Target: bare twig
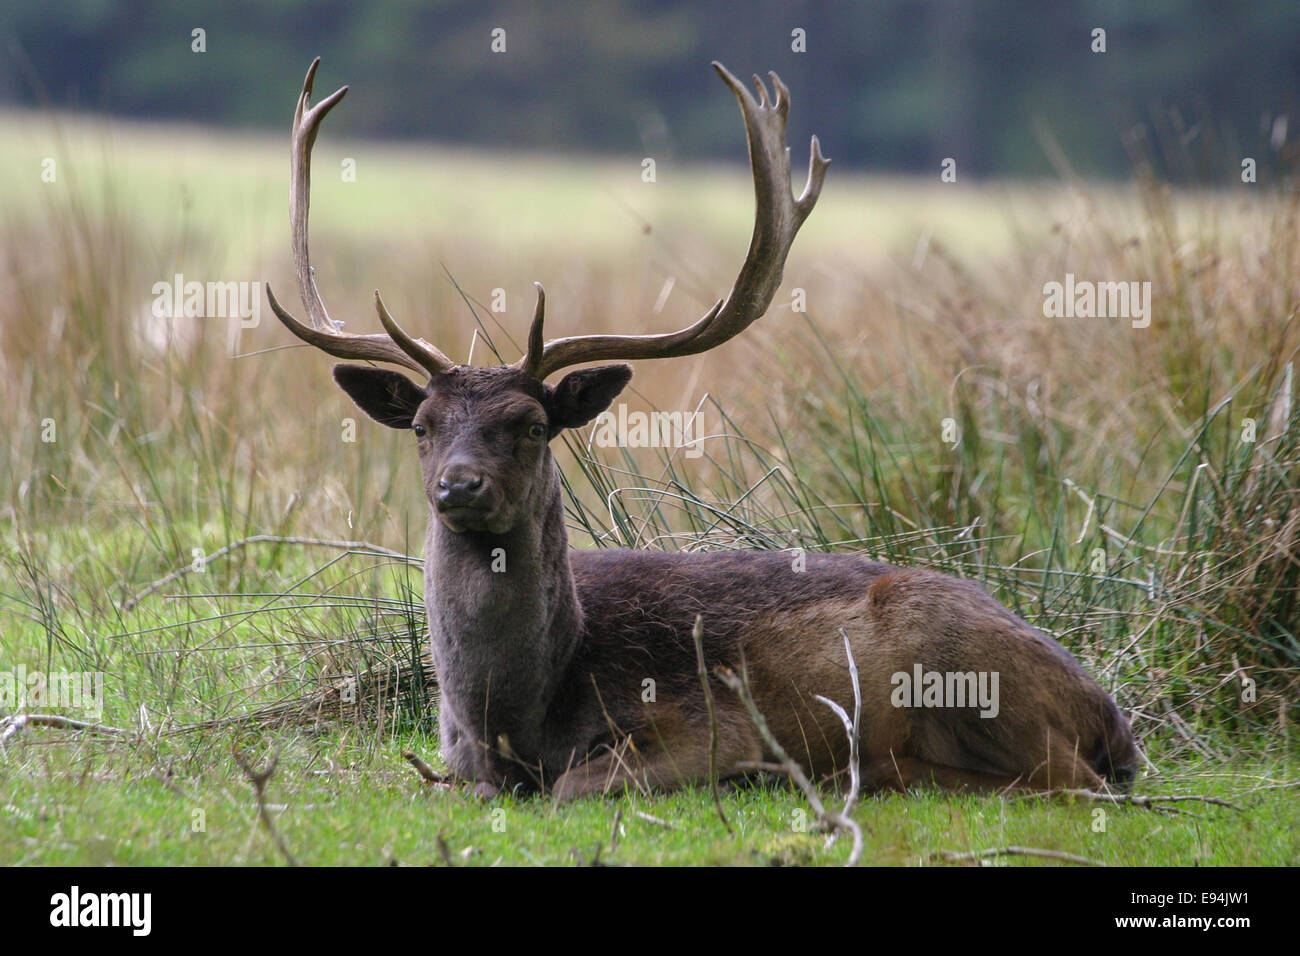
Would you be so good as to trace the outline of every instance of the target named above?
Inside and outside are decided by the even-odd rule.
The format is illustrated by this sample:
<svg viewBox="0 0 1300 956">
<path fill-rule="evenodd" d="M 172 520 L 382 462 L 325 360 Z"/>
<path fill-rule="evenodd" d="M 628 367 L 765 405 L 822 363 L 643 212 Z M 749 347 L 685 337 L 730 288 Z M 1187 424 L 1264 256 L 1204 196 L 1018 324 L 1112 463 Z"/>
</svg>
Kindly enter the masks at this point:
<svg viewBox="0 0 1300 956">
<path fill-rule="evenodd" d="M 444 836 L 441 832 L 437 834 L 436 843 L 441 858 L 444 864 L 448 867 L 453 867 L 457 866 Z"/>
<path fill-rule="evenodd" d="M 710 759 L 709 776 L 712 795 L 719 818 L 730 836 L 733 832 L 725 814 L 720 795 L 717 764 L 718 734 L 718 726 L 712 692 L 706 667 L 702 644 L 703 630 L 703 616 L 697 613 L 692 633 L 697 662 L 697 670 L 703 691 L 710 725 Z"/>
<path fill-rule="evenodd" d="M 761 737 L 769 750 L 777 757 L 777 763 L 768 768 L 786 774 L 798 787 L 814 812 L 819 827 L 848 830 L 852 834 L 854 847 L 847 865 L 856 865 L 862 850 L 862 836 L 860 826 L 848 816 L 840 812 L 827 810 L 818 793 L 800 765 L 790 757 L 772 733 L 753 698 L 748 682 L 747 668 L 742 656 L 740 675 L 722 665 L 714 670 L 721 681 L 740 697 Z"/>
<path fill-rule="evenodd" d="M 631 814 L 646 822 L 671 830 L 676 830 L 675 826 L 669 822 L 643 811 L 639 810 L 633 809 Z"/>
<path fill-rule="evenodd" d="M 575 866 L 596 867 L 600 867 L 604 865 L 601 861 L 601 857 L 603 850 L 603 843 L 598 841 L 590 858 L 577 846 L 569 848 L 569 857 L 573 862 Z"/>
<path fill-rule="evenodd" d="M 324 547 L 347 551 L 354 551 L 399 559 L 411 564 L 422 564 L 422 560 L 367 542 L 309 538 L 305 537 L 262 534 L 244 538 L 222 547 L 210 555 L 206 555 L 154 581 L 145 588 L 123 602 L 122 611 L 131 611 L 144 599 L 172 582 L 188 574 L 206 569 L 207 565 L 251 544 L 268 543 L 315 547 Z"/>
<path fill-rule="evenodd" d="M 622 823 L 623 811 L 621 804 L 617 809 L 611 831 L 609 852 L 612 854 L 616 851 L 620 836 L 620 828 Z"/>
<path fill-rule="evenodd" d="M 813 809 L 818 821 L 825 817 L 826 811 L 819 795 L 799 764 L 790 757 L 771 732 L 762 713 L 758 709 L 749 687 L 746 668 L 742 659 L 742 670 L 739 676 L 732 669 L 721 665 L 715 669 L 716 676 L 740 698 L 768 749 L 777 757 L 776 764 L 769 764 L 769 769 L 786 774 L 798 786 Z"/>
<path fill-rule="evenodd" d="M 850 788 L 840 817 L 853 825 L 848 827 L 853 838 L 853 848 L 847 865 L 856 866 L 861 858 L 863 847 L 863 839 L 860 827 L 851 818 L 851 813 L 859 797 L 861 782 L 861 772 L 859 760 L 861 707 L 862 702 L 858 670 L 849 638 L 844 628 L 839 628 L 844 643 L 854 697 L 854 714 L 851 722 L 845 711 L 838 703 L 818 694 L 815 698 L 830 708 L 840 718 L 850 742 L 849 768 L 850 774 Z"/>
<path fill-rule="evenodd" d="M 236 762 L 254 788 L 260 822 L 290 866 L 298 866 L 297 862 L 276 830 L 271 819 L 265 800 L 265 789 L 278 764 L 279 754 L 274 755 L 264 770 L 257 770 L 249 762 L 237 745 L 232 745 L 232 752 Z"/>
<path fill-rule="evenodd" d="M 1300 788 L 1300 781 L 1293 781 L 1259 786 L 1251 788 L 1248 794 L 1256 794 L 1254 793 L 1283 789 L 1291 789 Z"/>
<path fill-rule="evenodd" d="M 844 641 L 854 699 L 854 714 L 851 722 L 844 710 L 838 703 L 818 694 L 815 698 L 830 708 L 840 719 L 845 728 L 850 744 L 850 776 L 851 784 L 843 813 L 847 815 L 856 803 L 859 796 L 861 781 L 859 761 L 861 706 L 861 690 L 858 670 L 849 639 L 844 629 L 840 627 L 840 633 Z"/>
<path fill-rule="evenodd" d="M 1008 846 L 968 852 L 942 851 L 931 855 L 931 859 L 940 858 L 947 862 L 966 862 L 1004 856 L 1024 856 L 1051 859 L 1086 866 L 1101 866 L 1104 865 L 1084 857 L 1059 851 L 1012 845 Z"/>
<path fill-rule="evenodd" d="M 626 781 L 631 783 L 644 795 L 649 795 L 649 786 L 646 780 L 639 778 L 635 770 L 624 756 L 630 752 L 635 756 L 637 752 L 631 736 L 622 731 L 605 705 L 596 676 L 593 672 L 590 677 L 594 694 L 601 710 L 602 715 L 613 739 L 616 743 L 608 748 L 608 752 L 613 762 L 608 771 L 602 791 L 607 793 L 608 789 L 616 774 L 621 770 L 626 776 Z"/>
<path fill-rule="evenodd" d="M 1221 806 L 1244 812 L 1244 807 L 1220 798 L 1200 795 L 1136 795 L 1101 793 L 1086 789 L 1064 789 L 1050 792 L 1050 796 L 1070 796 L 1094 802 L 1136 806 L 1151 809 L 1166 809 L 1163 804 L 1194 801 Z M 1035 795 L 1028 794 L 1021 799 Z"/>
<path fill-rule="evenodd" d="M 446 776 L 436 771 L 415 753 L 409 750 L 402 753 L 403 758 L 412 766 L 425 782 L 434 784 L 447 782 Z"/>
<path fill-rule="evenodd" d="M 116 727 L 79 720 L 59 715 L 39 714 L 19 714 L 0 718 L 0 752 L 4 749 L 6 742 L 28 727 L 50 727 L 59 729 L 78 730 L 109 736 L 125 736 L 130 732 Z"/>
</svg>

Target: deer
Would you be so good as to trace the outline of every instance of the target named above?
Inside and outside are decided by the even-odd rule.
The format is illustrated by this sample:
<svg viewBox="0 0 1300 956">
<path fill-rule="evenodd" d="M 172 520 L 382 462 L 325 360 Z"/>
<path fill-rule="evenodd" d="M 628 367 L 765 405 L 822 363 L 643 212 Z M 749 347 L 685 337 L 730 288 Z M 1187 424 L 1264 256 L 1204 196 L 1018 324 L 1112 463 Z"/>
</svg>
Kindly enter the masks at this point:
<svg viewBox="0 0 1300 956">
<path fill-rule="evenodd" d="M 311 105 L 317 58 L 306 75 L 292 120 L 289 204 L 293 262 L 306 320 L 296 319 L 266 290 L 273 313 L 297 339 L 346 363 L 333 366 L 334 381 L 372 420 L 413 434 L 429 506 L 423 577 L 430 647 L 439 690 L 439 754 L 456 781 L 486 800 L 506 791 L 549 794 L 556 802 L 635 790 L 667 790 L 746 776 L 775 756 L 736 694 L 706 694 L 696 647 L 708 673 L 741 672 L 774 740 L 815 779 L 844 778 L 854 743 L 820 696 L 851 709 L 855 696 L 846 650 L 857 666 L 862 717 L 856 751 L 862 790 L 1041 791 L 1130 787 L 1139 759 L 1133 731 L 1118 705 L 1061 644 L 1003 606 L 976 582 L 922 568 L 895 566 L 850 553 L 806 553 L 800 569 L 781 551 L 674 552 L 612 548 L 570 549 L 559 469 L 549 444 L 562 432 L 590 424 L 631 380 L 630 361 L 685 357 L 721 347 L 764 315 L 779 288 L 791 243 L 819 199 L 829 162 L 812 136 L 807 182 L 795 199 L 786 130 L 791 94 L 776 74 L 754 78 L 756 96 L 718 62 L 711 65 L 740 103 L 757 208 L 749 250 L 729 293 L 690 326 L 672 333 L 544 336 L 545 289 L 539 284 L 525 355 L 509 365 L 462 366 L 394 321 L 377 290 L 373 299 L 383 333 L 347 333 L 328 314 L 316 284 L 307 246 L 311 154 L 322 120 L 345 97 L 347 86 Z M 991 676 L 996 704 L 978 710 L 942 693 L 972 675 Z"/>
</svg>

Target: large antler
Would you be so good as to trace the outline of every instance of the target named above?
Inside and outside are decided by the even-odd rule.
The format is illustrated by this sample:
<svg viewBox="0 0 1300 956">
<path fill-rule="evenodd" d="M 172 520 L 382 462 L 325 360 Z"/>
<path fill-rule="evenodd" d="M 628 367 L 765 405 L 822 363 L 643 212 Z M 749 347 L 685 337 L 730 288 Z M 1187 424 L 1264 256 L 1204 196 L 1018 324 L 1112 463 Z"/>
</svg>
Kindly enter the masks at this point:
<svg viewBox="0 0 1300 956">
<path fill-rule="evenodd" d="M 784 264 L 795 235 L 817 202 L 829 161 L 822 156 L 816 135 L 812 137 L 809 176 L 799 199 L 792 198 L 790 160 L 785 133 L 789 107 L 789 91 L 775 73 L 769 73 L 774 92 L 770 99 L 761 78 L 754 76 L 758 100 L 716 60 L 712 65 L 737 97 L 745 123 L 756 197 L 756 220 L 748 254 L 730 294 L 690 327 L 671 333 L 643 335 L 584 335 L 543 342 L 542 329 L 544 305 L 540 292 L 527 355 L 516 364 L 540 380 L 569 365 L 598 360 L 666 358 L 701 353 L 736 336 L 765 313 L 781 281 Z"/>
<path fill-rule="evenodd" d="M 336 357 L 394 363 L 433 377 L 455 365 L 441 352 L 421 339 L 415 339 L 405 333 L 387 311 L 377 291 L 375 295 L 376 309 L 387 334 L 354 334 L 341 332 L 328 315 L 315 283 L 308 250 L 308 224 L 311 152 L 324 116 L 345 96 L 349 88 L 343 87 L 312 107 L 310 101 L 314 78 L 320 61 L 318 56 L 309 67 L 294 115 L 291 146 L 290 216 L 293 254 L 301 297 L 307 312 L 308 323 L 301 323 L 279 305 L 268 284 L 267 293 L 272 309 L 284 325 L 300 339 Z"/>
</svg>

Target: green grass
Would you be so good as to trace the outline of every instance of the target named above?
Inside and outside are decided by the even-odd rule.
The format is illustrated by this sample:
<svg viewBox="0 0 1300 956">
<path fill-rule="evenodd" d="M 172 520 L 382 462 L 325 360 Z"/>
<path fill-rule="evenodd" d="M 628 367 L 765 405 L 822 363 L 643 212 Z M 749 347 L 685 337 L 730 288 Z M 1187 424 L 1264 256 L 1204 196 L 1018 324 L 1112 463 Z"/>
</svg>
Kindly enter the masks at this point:
<svg viewBox="0 0 1300 956">
<path fill-rule="evenodd" d="M 723 806 L 732 832 L 720 823 L 707 788 L 650 796 L 637 793 L 556 806 L 544 798 L 482 802 L 464 793 L 419 785 L 392 742 L 374 748 L 357 732 L 268 740 L 283 750 L 265 796 L 275 829 L 297 863 L 312 865 L 478 865 L 586 865 L 594 862 L 633 865 L 807 865 L 844 863 L 850 847 L 846 837 L 827 846 L 826 835 L 811 830 L 811 815 L 800 795 L 769 782 L 723 791 Z M 172 740 L 145 754 L 133 747 L 28 745 L 0 789 L 0 863 L 64 865 L 276 865 L 285 859 L 258 821 L 252 788 L 219 743 Z M 1016 846 L 1073 854 L 1104 865 L 1294 865 L 1300 862 L 1300 807 L 1293 790 L 1265 789 L 1283 767 L 1186 767 L 1160 783 L 1161 790 L 1238 800 L 1242 811 L 1200 803 L 1174 805 L 1189 810 L 1176 816 L 1136 807 L 1100 808 L 1082 802 L 953 797 L 924 792 L 865 799 L 854 814 L 864 831 L 864 863 L 879 865 L 951 865 L 942 855 Z M 993 861 L 1000 865 L 1060 865 L 1057 860 L 1015 856 Z M 435 741 L 414 737 L 405 742 L 431 749 Z"/>
<path fill-rule="evenodd" d="M 1300 417 L 1293 372 L 1300 340 L 1300 208 L 1295 191 L 1171 194 L 1139 168 L 1131 190 L 1069 184 L 970 186 L 851 177 L 834 168 L 769 315 L 736 343 L 701 358 L 641 365 L 625 398 L 633 408 L 704 409 L 709 439 L 699 460 L 645 449 L 590 450 L 576 433 L 560 448 L 573 539 L 580 547 L 803 548 L 860 552 L 975 578 L 1074 652 L 1128 711 L 1153 765 L 1137 792 L 1225 797 L 1244 809 L 1178 803 L 1179 814 L 1106 807 L 1104 832 L 1085 804 L 916 794 L 866 800 L 858 809 L 869 863 L 918 865 L 937 853 L 1025 845 L 1118 865 L 1296 864 L 1297 705 L 1300 667 Z M 152 284 L 180 272 L 193 279 L 259 279 L 289 290 L 283 141 L 170 127 L 110 126 L 13 114 L 1 118 L 0 392 L 9 425 L 0 442 L 0 669 L 105 673 L 104 722 L 128 731 L 121 741 L 31 728 L 0 754 L 0 863 L 281 863 L 230 749 L 281 757 L 266 797 L 293 856 L 305 863 L 441 863 L 440 835 L 454 862 L 519 864 L 591 862 L 642 863 L 837 864 L 849 849 L 792 828 L 803 798 L 766 785 L 726 793 L 734 835 L 723 830 L 705 791 L 553 805 L 544 799 L 490 803 L 423 785 L 399 756 L 409 747 L 436 764 L 436 695 L 426 681 L 419 568 L 385 553 L 266 541 L 240 548 L 134 602 L 149 583 L 253 534 L 367 542 L 416 556 L 426 513 L 409 438 L 368 423 L 329 382 L 327 358 L 285 347 L 288 335 L 269 321 L 230 340 L 220 320 L 180 320 L 167 329 L 146 317 Z M 463 356 L 476 323 L 513 359 L 532 307 L 531 280 L 547 282 L 551 334 L 684 326 L 728 287 L 748 235 L 753 192 L 739 170 L 661 166 L 656 185 L 641 184 L 639 160 L 520 159 L 339 141 L 325 130 L 317 170 L 357 157 L 358 183 L 315 176 L 313 247 L 322 291 L 333 314 L 369 331 L 374 286 L 410 329 Z M 1065 274 L 1153 282 L 1157 307 L 1152 327 L 1044 320 L 1041 287 Z M 39 182 L 42 157 L 58 157 L 59 181 Z M 806 289 L 808 313 L 791 311 L 793 287 Z M 506 312 L 489 311 L 494 288 L 507 290 Z M 341 441 L 347 417 L 357 418 L 356 442 Z M 959 427 L 960 442 L 943 440 L 945 419 Z M 651 310 L 672 279 L 662 315 Z"/>
</svg>

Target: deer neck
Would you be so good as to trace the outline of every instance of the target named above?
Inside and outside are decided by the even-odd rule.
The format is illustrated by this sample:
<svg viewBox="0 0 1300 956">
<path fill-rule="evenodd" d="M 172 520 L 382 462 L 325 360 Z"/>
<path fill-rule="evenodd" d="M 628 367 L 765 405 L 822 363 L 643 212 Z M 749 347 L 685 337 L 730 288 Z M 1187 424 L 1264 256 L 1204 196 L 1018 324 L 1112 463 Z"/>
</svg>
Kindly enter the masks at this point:
<svg viewBox="0 0 1300 956">
<path fill-rule="evenodd" d="M 568 668 L 580 640 L 582 614 L 570 567 L 559 472 L 553 458 L 526 514 L 511 531 L 501 535 L 452 532 L 432 513 L 428 525 L 425 576 L 426 599 L 433 650 L 445 694 L 476 697 L 486 688 L 496 687 L 498 696 L 508 693 L 513 710 L 538 716 L 545 709 Z"/>
</svg>

